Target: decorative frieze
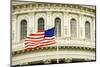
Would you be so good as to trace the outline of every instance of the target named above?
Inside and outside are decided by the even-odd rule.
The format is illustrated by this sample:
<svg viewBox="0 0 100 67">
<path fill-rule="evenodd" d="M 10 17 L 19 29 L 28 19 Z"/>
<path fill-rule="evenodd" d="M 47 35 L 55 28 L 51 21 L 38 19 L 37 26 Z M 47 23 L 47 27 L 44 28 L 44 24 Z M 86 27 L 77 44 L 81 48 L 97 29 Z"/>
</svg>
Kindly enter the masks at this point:
<svg viewBox="0 0 100 67">
<path fill-rule="evenodd" d="M 61 4 L 57 4 L 53 3 L 55 4 L 51 3 L 46 3 L 48 4 L 44 3 L 40 4 L 41 3 L 33 3 L 35 4 L 30 3 L 29 5 L 25 4 L 23 5 L 19 5 L 15 6 L 14 4 L 13 9 L 14 12 L 18 11 L 20 11 L 27 10 L 25 11 L 30 10 L 35 10 L 35 9 L 38 10 L 39 9 L 44 10 L 45 7 L 45 10 L 50 10 L 51 9 L 60 11 L 58 10 L 69 10 L 73 12 L 75 10 L 77 10 L 75 11 L 80 13 L 83 12 L 86 14 L 94 14 L 94 11 L 96 10 L 84 7 L 81 6 L 81 8 L 79 5 L 75 5 L 67 4 L 69 5 Z M 31 8 L 35 8 L 33 9 Z M 35 6 L 33 6 L 33 5 L 34 5 Z M 26 10 L 26 8 L 27 8 L 27 9 Z M 15 11 L 15 10 L 16 10 L 17 11 Z"/>
</svg>

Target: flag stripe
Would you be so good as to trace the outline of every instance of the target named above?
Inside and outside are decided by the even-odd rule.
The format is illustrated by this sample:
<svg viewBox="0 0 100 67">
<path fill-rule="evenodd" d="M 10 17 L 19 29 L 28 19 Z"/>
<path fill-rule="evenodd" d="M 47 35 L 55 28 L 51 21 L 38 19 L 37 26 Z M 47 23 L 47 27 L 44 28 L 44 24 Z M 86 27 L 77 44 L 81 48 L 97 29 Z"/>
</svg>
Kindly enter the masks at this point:
<svg viewBox="0 0 100 67">
<path fill-rule="evenodd" d="M 51 42 L 40 43 L 41 44 L 30 43 L 25 46 L 31 46 L 29 45 L 34 46 L 38 46 L 49 45 L 55 43 L 55 41 L 49 41 Z"/>
<path fill-rule="evenodd" d="M 40 36 L 44 35 L 44 32 L 42 33 L 30 34 L 30 36 Z"/>
<path fill-rule="evenodd" d="M 39 44 L 36 42 L 29 42 L 25 43 L 25 45 L 32 44 Z"/>
<path fill-rule="evenodd" d="M 29 45 L 25 46 L 25 48 L 28 47 L 34 48 L 37 47 L 45 46 L 53 44 L 55 44 L 55 42 L 51 43 L 46 44 L 48 43 L 45 44 L 35 45 Z"/>
<path fill-rule="evenodd" d="M 31 42 L 37 42 L 49 40 L 55 40 L 55 38 L 50 38 L 52 39 L 40 39 L 36 40 L 28 39 L 30 40 L 25 40 L 26 42 L 24 43 Z"/>
<path fill-rule="evenodd" d="M 33 48 L 37 47 L 35 48 L 39 47 L 43 47 L 53 44 L 57 43 L 56 42 L 53 42 L 49 43 L 36 45 L 32 45 L 32 44 L 24 46 L 26 47 L 24 48 L 29 48 L 29 47 Z"/>
<path fill-rule="evenodd" d="M 32 41 L 37 42 L 45 40 L 43 39 L 32 39 L 34 40 L 30 39 L 27 39 L 24 41 L 28 42 L 26 41 L 31 41 L 34 42 Z"/>
<path fill-rule="evenodd" d="M 30 37 L 26 37 L 29 39 L 40 39 L 45 37 L 36 37 L 38 38 Z"/>
<path fill-rule="evenodd" d="M 26 37 L 25 41 L 24 45 L 25 43 L 25 49 L 34 48 L 38 48 L 45 47 L 49 45 L 55 44 L 56 43 L 55 40 L 54 32 L 54 28 L 52 28 L 43 32 L 32 33 L 27 37 Z"/>
<path fill-rule="evenodd" d="M 44 40 L 39 43 L 41 44 L 45 44 L 46 43 L 53 42 L 54 41 L 55 43 L 55 39 L 51 39 L 53 40 Z M 38 42 L 30 41 L 29 42 L 25 42 L 25 45 L 32 43 L 33 44 L 38 44 Z"/>
<path fill-rule="evenodd" d="M 34 47 L 36 48 L 47 47 L 45 46 L 51 45 L 56 43 L 57 42 L 52 42 L 52 43 L 41 45 Z"/>
</svg>

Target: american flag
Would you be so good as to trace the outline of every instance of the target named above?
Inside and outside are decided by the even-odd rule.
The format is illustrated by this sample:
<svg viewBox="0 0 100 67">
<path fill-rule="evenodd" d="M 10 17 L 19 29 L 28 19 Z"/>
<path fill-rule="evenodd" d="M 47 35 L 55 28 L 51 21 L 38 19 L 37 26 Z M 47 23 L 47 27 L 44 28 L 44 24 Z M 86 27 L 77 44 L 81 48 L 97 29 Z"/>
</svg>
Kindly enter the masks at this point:
<svg viewBox="0 0 100 67">
<path fill-rule="evenodd" d="M 54 27 L 52 28 L 47 30 L 43 32 L 32 33 L 27 37 L 26 37 L 25 41 L 24 45 L 25 43 L 25 49 L 39 48 L 48 46 L 49 45 L 55 44 L 56 43 L 55 40 L 54 31 L 55 33 L 55 28 Z"/>
</svg>

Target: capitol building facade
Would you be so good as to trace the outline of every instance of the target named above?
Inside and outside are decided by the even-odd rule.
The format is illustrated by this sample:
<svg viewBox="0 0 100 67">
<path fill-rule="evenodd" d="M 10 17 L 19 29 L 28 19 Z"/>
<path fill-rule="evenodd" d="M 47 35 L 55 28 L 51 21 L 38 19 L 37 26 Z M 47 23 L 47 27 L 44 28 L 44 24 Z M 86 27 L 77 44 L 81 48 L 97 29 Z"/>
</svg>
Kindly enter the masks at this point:
<svg viewBox="0 0 100 67">
<path fill-rule="evenodd" d="M 96 20 L 96 10 L 95 6 L 91 5 L 87 5 L 69 4 L 55 3 L 37 2 L 19 1 L 13 0 L 12 3 L 12 42 L 12 65 L 25 65 L 44 64 L 48 64 L 63 63 L 80 62 L 91 61 L 95 61 L 96 59 Z M 56 28 L 56 44 L 50 45 L 46 47 L 38 48 L 34 48 L 31 50 L 24 50 L 24 41 L 27 36 L 31 33 L 34 33 L 44 31 L 51 28 L 54 27 Z"/>
</svg>

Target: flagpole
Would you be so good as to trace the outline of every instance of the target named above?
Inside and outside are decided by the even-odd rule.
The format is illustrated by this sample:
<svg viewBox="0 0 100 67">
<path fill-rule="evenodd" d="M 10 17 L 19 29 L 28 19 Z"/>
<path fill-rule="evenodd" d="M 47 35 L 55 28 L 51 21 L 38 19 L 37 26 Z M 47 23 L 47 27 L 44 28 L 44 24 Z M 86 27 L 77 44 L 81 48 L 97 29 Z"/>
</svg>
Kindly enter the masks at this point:
<svg viewBox="0 0 100 67">
<path fill-rule="evenodd" d="M 58 52 L 59 54 L 58 50 L 59 52 L 58 46 L 58 42 L 57 44 L 57 63 L 59 63 L 59 57 L 58 57 L 59 55 Z"/>
<path fill-rule="evenodd" d="M 57 63 L 59 63 L 59 57 L 58 56 L 59 56 L 58 52 L 59 54 L 58 43 L 59 45 L 58 40 L 56 32 L 57 34 L 57 30 L 55 28 L 55 34 L 54 32 L 55 36 L 56 42 L 57 47 L 56 45 L 57 48 Z"/>
<path fill-rule="evenodd" d="M 58 38 L 56 39 L 57 41 L 57 63 L 59 63 L 59 51 L 58 47 L 59 43 L 58 42 Z M 56 30 L 56 32 L 57 32 L 57 31 Z M 56 33 L 56 35 L 57 35 L 57 34 Z"/>
</svg>

